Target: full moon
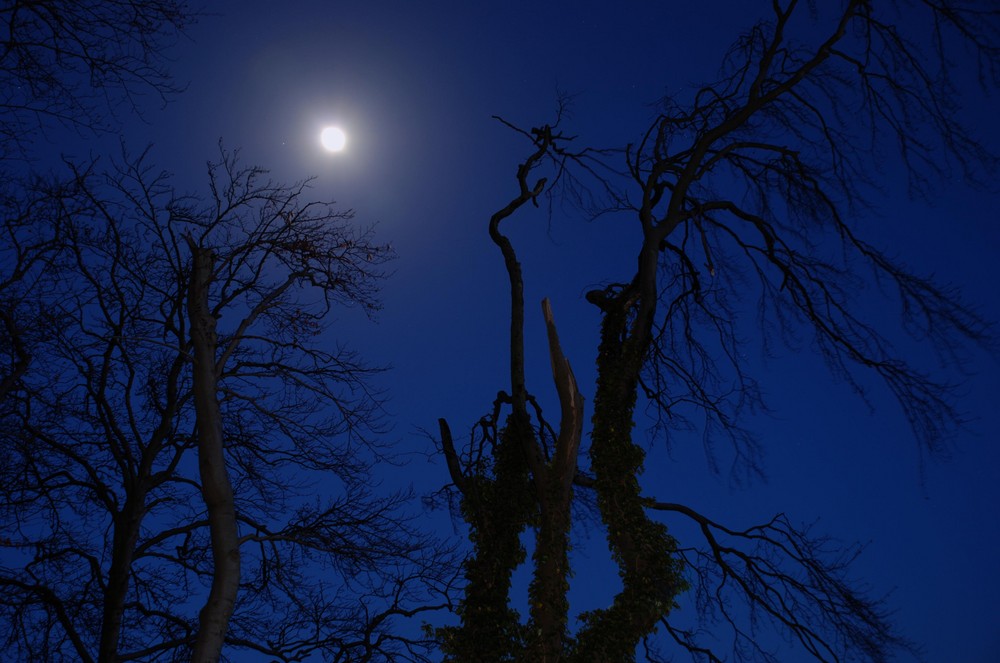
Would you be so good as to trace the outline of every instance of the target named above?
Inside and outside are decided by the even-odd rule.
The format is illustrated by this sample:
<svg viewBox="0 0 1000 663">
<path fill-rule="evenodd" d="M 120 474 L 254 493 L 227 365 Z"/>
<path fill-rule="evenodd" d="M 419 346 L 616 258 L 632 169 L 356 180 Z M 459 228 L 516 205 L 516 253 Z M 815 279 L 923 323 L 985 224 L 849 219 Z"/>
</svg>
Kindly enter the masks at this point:
<svg viewBox="0 0 1000 663">
<path fill-rule="evenodd" d="M 328 127 L 323 129 L 320 135 L 320 141 L 324 148 L 332 152 L 337 152 L 341 151 L 345 148 L 347 139 L 346 134 L 340 129 L 336 127 Z"/>
</svg>

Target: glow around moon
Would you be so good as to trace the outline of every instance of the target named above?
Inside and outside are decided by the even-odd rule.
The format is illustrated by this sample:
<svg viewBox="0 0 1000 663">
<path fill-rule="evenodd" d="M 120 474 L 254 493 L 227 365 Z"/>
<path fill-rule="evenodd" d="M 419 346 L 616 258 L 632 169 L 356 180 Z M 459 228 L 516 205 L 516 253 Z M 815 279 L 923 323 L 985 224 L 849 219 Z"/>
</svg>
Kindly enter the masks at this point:
<svg viewBox="0 0 1000 663">
<path fill-rule="evenodd" d="M 348 138 L 342 129 L 335 127 L 328 127 L 323 129 L 320 135 L 320 142 L 325 149 L 332 152 L 338 152 L 344 149 Z"/>
</svg>

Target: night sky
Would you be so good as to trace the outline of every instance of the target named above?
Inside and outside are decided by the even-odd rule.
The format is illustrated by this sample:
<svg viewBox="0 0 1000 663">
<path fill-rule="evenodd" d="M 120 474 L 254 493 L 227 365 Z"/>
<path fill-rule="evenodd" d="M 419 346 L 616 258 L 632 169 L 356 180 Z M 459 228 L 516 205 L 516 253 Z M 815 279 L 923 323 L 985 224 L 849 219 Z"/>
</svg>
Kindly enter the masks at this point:
<svg viewBox="0 0 1000 663">
<path fill-rule="evenodd" d="M 134 152 L 152 143 L 152 161 L 171 172 L 181 189 L 204 190 L 204 162 L 216 156 L 218 140 L 286 182 L 314 176 L 313 195 L 355 209 L 358 224 L 376 224 L 377 240 L 391 243 L 398 255 L 383 291 L 384 307 L 373 323 L 357 312 L 339 312 L 331 333 L 373 362 L 393 367 L 379 382 L 389 396 L 386 419 L 393 427 L 390 436 L 410 464 L 386 472 L 385 481 L 410 483 L 422 494 L 448 483 L 447 470 L 424 433 L 446 416 L 455 432 L 468 430 L 507 385 L 507 282 L 501 257 L 486 233 L 489 216 L 516 192 L 515 169 L 531 145 L 491 116 L 528 128 L 554 120 L 559 91 L 574 95 L 564 127 L 584 145 L 621 146 L 641 137 L 663 93 L 677 94 L 712 79 L 728 45 L 768 7 L 767 2 L 385 2 L 349 3 L 300 0 L 217 2 L 172 52 L 174 77 L 187 89 L 166 107 L 150 101 L 142 119 L 124 117 L 123 142 Z M 997 609 L 1000 483 L 1000 366 L 996 357 L 971 348 L 964 378 L 919 346 L 900 341 L 899 352 L 949 379 L 963 379 L 956 398 L 970 421 L 945 459 L 922 454 L 899 407 L 872 381 L 868 405 L 832 376 L 806 343 L 765 358 L 755 339 L 748 339 L 747 353 L 773 412 L 747 422 L 765 444 L 767 480 L 735 486 L 724 449 L 718 474 L 710 471 L 698 430 L 651 442 L 644 485 L 661 500 L 687 503 L 728 524 L 748 527 L 781 512 L 839 540 L 868 544 L 854 571 L 877 594 L 887 593 L 902 634 L 924 646 L 927 660 L 988 663 L 1000 653 L 1000 613 Z M 526 272 L 528 385 L 555 412 L 539 300 L 551 298 L 564 347 L 588 403 L 592 400 L 598 314 L 583 298 L 590 286 L 630 275 L 637 227 L 613 218 L 590 221 L 558 202 L 553 208 L 518 214 L 507 223 Z M 971 189 L 960 181 L 941 181 L 925 200 L 910 200 L 902 177 L 890 169 L 863 224 L 874 242 L 918 271 L 954 285 L 989 319 L 1000 320 L 995 270 L 1000 247 L 996 192 Z M 579 531 L 574 557 L 573 611 L 597 607 L 610 600 L 615 579 L 601 531 Z M 970 72 L 963 91 L 964 118 L 993 150 L 1000 148 L 995 97 L 981 92 Z M 118 152 L 119 136 L 94 137 L 56 131 L 34 149 L 84 157 Z M 347 148 L 332 155 L 319 145 L 319 130 L 334 123 L 348 132 Z M 427 521 L 446 536 L 462 536 L 443 511 Z"/>
</svg>

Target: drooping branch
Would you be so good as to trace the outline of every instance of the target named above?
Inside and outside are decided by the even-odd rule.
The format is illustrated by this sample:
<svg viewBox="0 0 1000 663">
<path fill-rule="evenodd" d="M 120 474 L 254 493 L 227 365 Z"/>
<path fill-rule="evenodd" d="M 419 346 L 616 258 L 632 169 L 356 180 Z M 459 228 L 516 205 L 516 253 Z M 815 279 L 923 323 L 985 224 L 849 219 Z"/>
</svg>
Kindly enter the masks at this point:
<svg viewBox="0 0 1000 663">
<path fill-rule="evenodd" d="M 685 547 L 680 551 L 691 570 L 697 604 L 706 620 L 719 619 L 732 630 L 733 653 L 738 661 L 783 661 L 758 643 L 757 624 L 764 619 L 790 635 L 793 641 L 813 659 L 820 661 L 863 660 L 886 660 L 892 651 L 912 650 L 912 645 L 895 634 L 882 601 L 870 598 L 849 580 L 848 568 L 861 549 L 840 547 L 827 538 L 814 536 L 808 529 L 795 527 L 783 513 L 766 523 L 739 530 L 729 528 L 686 506 L 649 499 L 648 508 L 667 514 L 677 514 L 695 523 L 703 538 L 701 546 Z M 694 634 L 682 630 L 665 618 L 663 623 L 693 655 L 706 656 L 710 648 L 698 644 Z M 749 622 L 737 615 L 741 609 L 749 610 L 753 617 Z"/>
</svg>

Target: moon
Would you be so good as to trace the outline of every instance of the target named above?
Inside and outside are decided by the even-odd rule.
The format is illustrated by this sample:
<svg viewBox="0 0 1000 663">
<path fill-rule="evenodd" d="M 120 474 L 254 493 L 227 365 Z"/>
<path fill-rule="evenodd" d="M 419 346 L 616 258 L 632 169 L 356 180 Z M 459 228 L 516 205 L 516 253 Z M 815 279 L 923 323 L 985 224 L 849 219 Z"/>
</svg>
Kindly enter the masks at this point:
<svg viewBox="0 0 1000 663">
<path fill-rule="evenodd" d="M 337 127 L 328 127 L 323 129 L 320 135 L 320 142 L 325 149 L 332 152 L 340 152 L 346 147 L 347 137 L 344 131 Z"/>
</svg>

